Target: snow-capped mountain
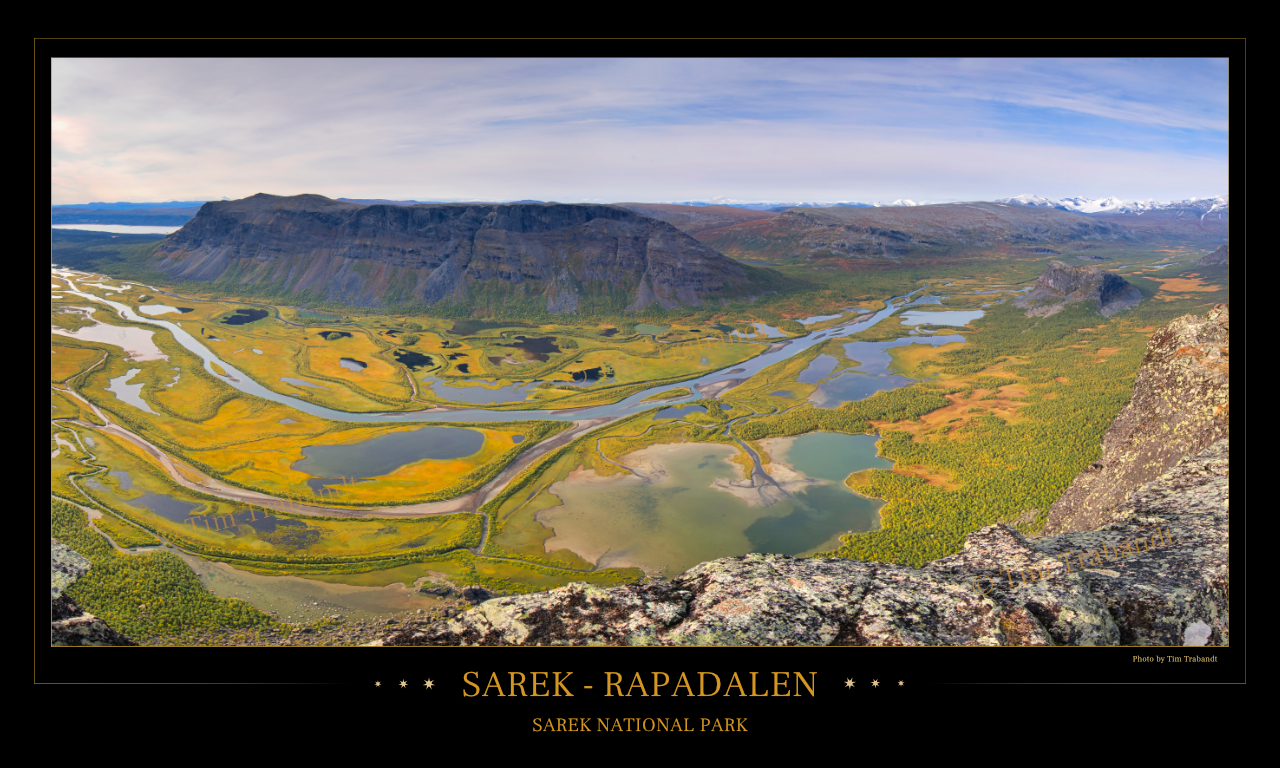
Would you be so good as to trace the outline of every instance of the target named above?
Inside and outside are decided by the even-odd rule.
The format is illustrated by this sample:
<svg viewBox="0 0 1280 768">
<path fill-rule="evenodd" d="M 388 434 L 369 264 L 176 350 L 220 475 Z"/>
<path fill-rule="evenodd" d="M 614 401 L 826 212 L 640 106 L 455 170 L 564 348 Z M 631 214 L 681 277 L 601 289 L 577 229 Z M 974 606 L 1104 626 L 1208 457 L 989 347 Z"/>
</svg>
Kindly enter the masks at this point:
<svg viewBox="0 0 1280 768">
<path fill-rule="evenodd" d="M 685 201 L 663 201 L 657 204 L 695 206 L 721 205 L 754 210 L 779 210 L 788 208 L 807 207 L 823 208 L 828 207 L 872 207 L 915 206 L 927 204 L 906 199 L 899 199 L 888 203 L 879 201 L 869 202 L 853 201 L 819 202 L 799 201 L 795 202 L 777 201 L 745 201 L 720 197 L 709 200 Z"/>
<path fill-rule="evenodd" d="M 1177 201 L 1157 201 L 1153 199 L 1126 201 L 1113 197 L 1098 199 L 1079 197 L 1054 199 L 1025 194 L 1014 197 L 996 200 L 995 203 L 1055 208 L 1066 211 L 1088 214 L 1141 214 L 1151 211 L 1175 211 L 1182 210 L 1202 216 L 1229 209 L 1229 195 L 1221 195 L 1209 198 L 1193 198 Z"/>
</svg>

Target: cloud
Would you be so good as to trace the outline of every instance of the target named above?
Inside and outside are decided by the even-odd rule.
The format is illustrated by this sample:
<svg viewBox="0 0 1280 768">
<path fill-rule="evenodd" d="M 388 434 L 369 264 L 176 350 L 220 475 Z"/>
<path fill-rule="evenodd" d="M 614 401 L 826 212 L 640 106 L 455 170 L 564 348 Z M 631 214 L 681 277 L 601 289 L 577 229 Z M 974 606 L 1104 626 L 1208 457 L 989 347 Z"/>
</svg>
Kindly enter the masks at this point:
<svg viewBox="0 0 1280 768">
<path fill-rule="evenodd" d="M 260 191 L 374 197 L 584 200 L 698 199 L 702 197 L 828 199 L 982 199 L 1037 189 L 1042 194 L 1127 195 L 1162 198 L 1227 192 L 1227 67 L 1225 61 L 875 60 L 187 60 L 67 59 L 53 61 L 52 169 L 54 202 L 130 199 L 198 199 L 211 191 L 238 197 Z"/>
</svg>

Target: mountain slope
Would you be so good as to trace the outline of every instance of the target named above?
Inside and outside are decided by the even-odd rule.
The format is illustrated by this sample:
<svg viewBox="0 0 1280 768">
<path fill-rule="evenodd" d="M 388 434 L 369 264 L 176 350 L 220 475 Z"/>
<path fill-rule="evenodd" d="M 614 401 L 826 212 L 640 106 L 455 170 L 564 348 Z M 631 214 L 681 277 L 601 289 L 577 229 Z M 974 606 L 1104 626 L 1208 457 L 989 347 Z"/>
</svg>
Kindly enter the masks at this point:
<svg viewBox="0 0 1280 768">
<path fill-rule="evenodd" d="M 1139 241 L 1142 236 L 1125 226 L 1051 209 L 975 202 L 933 205 L 878 207 L 846 207 L 789 209 L 776 218 L 697 232 L 698 239 L 723 253 L 736 257 L 799 260 L 828 256 L 860 258 L 898 258 L 911 254 L 937 253 L 967 247 L 1015 246 L 1031 252 L 1068 241 Z"/>
<path fill-rule="evenodd" d="M 689 234 L 694 235 L 699 232 L 749 221 L 765 220 L 776 217 L 778 213 L 765 210 L 751 210 L 720 205 L 692 206 L 688 205 L 633 203 L 616 203 L 617 206 L 636 211 L 650 217 L 664 221 Z"/>
<path fill-rule="evenodd" d="M 627 209 L 607 205 L 493 204 L 361 205 L 313 195 L 286 197 L 259 194 L 242 200 L 206 203 L 194 219 L 160 243 L 153 255 L 154 266 L 176 279 L 218 282 L 228 287 L 251 285 L 278 293 L 360 305 L 431 304 L 447 299 L 463 303 L 478 289 L 541 303 L 551 312 L 575 312 L 581 300 L 610 301 L 617 310 L 698 305 L 704 298 L 753 293 L 752 273 L 670 225 Z"/>
</svg>

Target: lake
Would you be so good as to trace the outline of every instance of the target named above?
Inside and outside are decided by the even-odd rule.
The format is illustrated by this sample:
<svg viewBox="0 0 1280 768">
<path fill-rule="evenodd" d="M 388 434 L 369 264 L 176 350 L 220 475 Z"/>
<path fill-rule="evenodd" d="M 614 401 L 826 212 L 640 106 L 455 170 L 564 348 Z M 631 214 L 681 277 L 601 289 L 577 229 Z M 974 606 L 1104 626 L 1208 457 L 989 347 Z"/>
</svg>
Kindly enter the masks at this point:
<svg viewBox="0 0 1280 768">
<path fill-rule="evenodd" d="M 982 310 L 951 310 L 947 311 L 907 311 L 902 314 L 902 324 L 907 325 L 917 325 L 924 324 L 958 326 L 963 326 L 981 317 L 985 314 Z"/>
<path fill-rule="evenodd" d="M 468 429 L 429 426 L 410 431 L 394 432 L 357 443 L 342 445 L 303 446 L 304 458 L 294 463 L 291 468 L 318 478 L 354 477 L 375 477 L 388 474 L 402 466 L 426 459 L 449 459 L 466 457 L 478 452 L 483 446 L 485 438 L 482 433 Z"/>
<path fill-rule="evenodd" d="M 537 519 L 556 533 L 544 545 L 548 552 L 566 548 L 601 566 L 636 566 L 671 577 L 701 562 L 755 551 L 797 555 L 837 546 L 840 534 L 877 528 L 880 502 L 862 498 L 843 485 L 844 478 L 854 471 L 873 467 L 888 468 L 892 463 L 875 456 L 875 437 L 817 433 L 768 443 L 776 477 L 792 494 L 769 507 L 752 500 L 754 489 L 730 488 L 731 483 L 742 481 L 742 469 L 728 461 L 739 449 L 719 444 L 672 444 L 653 446 L 622 456 L 621 463 L 641 469 L 648 479 L 632 476 L 600 478 L 592 472 L 575 472 L 550 488 L 564 503 L 537 513 Z"/>
<path fill-rule="evenodd" d="M 79 230 L 105 232 L 115 234 L 171 234 L 181 228 L 181 226 L 153 226 L 131 225 L 95 224 L 67 224 L 63 225 L 52 225 L 52 229 Z"/>
</svg>

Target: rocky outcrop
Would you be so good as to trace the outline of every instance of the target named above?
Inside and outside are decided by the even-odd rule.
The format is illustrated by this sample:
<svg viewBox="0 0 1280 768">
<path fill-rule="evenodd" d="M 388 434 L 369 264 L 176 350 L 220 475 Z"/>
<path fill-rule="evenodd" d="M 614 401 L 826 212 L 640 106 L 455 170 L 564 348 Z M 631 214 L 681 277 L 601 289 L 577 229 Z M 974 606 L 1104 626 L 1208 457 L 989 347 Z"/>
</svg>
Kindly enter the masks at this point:
<svg viewBox="0 0 1280 768">
<path fill-rule="evenodd" d="M 56 646 L 137 646 L 136 642 L 112 629 L 106 622 L 82 611 L 69 596 L 64 594 L 52 602 L 51 645 Z"/>
<path fill-rule="evenodd" d="M 451 621 L 389 633 L 381 645 L 1222 645 L 1229 639 L 1228 498 L 1228 444 L 1225 439 L 1183 462 L 1134 494 L 1102 530 L 1029 539 L 1004 524 L 991 525 L 967 537 L 962 552 L 915 569 L 901 565 L 841 559 L 799 559 L 778 555 L 754 554 L 702 563 L 673 580 L 604 589 L 580 583 L 542 593 L 488 600 Z"/>
<path fill-rule="evenodd" d="M 206 203 L 193 220 L 161 242 L 154 254 L 155 266 L 176 279 L 255 285 L 287 295 L 307 293 L 333 301 L 368 306 L 467 299 L 474 283 L 494 284 L 518 297 L 543 297 L 550 312 L 574 312 L 582 296 L 616 296 L 620 305 L 673 307 L 698 305 L 707 296 L 734 296 L 750 294 L 750 281 L 744 268 L 670 225 L 631 210 L 607 205 L 487 204 L 361 205 L 310 195 L 285 197 L 259 194 L 242 200 Z"/>
<path fill-rule="evenodd" d="M 51 539 L 51 645 L 60 646 L 105 645 L 113 646 L 138 645 L 134 641 L 118 633 L 100 619 L 86 613 L 65 593 L 66 589 L 87 572 L 91 566 L 89 561 L 55 539 Z"/>
<path fill-rule="evenodd" d="M 1029 308 L 1026 316 L 1047 316 L 1057 313 L 1069 303 L 1080 301 L 1090 301 L 1099 313 L 1105 317 L 1136 306 L 1142 299 L 1140 291 L 1134 286 L 1115 274 L 1093 266 L 1070 266 L 1060 261 L 1054 260 L 1049 262 L 1032 291 L 1015 302 L 1016 307 Z"/>
<path fill-rule="evenodd" d="M 1151 338 L 1134 384 L 1132 399 L 1119 413 L 1103 437 L 1101 459 L 1081 472 L 1049 511 L 1045 533 L 1092 530 L 1110 521 L 1116 508 L 1134 489 L 1160 475 L 1186 455 L 1193 454 L 1229 435 L 1229 310 L 1227 304 L 1218 304 L 1203 317 L 1188 315 L 1164 325 Z"/>
<path fill-rule="evenodd" d="M 1229 252 L 1227 244 L 1223 244 L 1214 251 L 1204 256 L 1196 262 L 1196 266 L 1205 266 L 1230 265 L 1228 260 Z"/>
</svg>

